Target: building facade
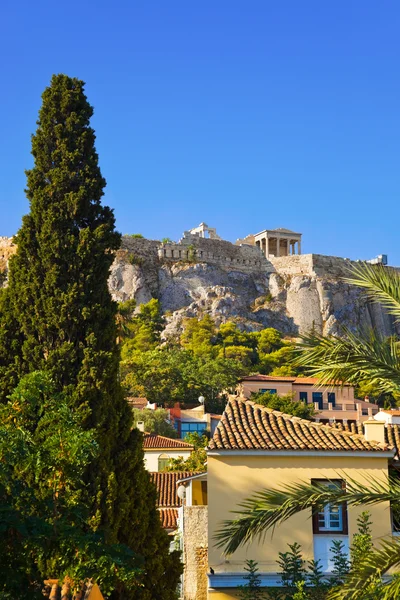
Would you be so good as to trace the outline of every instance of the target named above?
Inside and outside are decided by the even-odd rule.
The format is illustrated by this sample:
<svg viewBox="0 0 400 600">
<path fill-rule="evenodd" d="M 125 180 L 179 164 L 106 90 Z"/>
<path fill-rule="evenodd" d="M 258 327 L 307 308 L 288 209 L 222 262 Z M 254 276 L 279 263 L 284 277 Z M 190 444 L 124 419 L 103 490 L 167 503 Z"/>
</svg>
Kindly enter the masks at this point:
<svg viewBox="0 0 400 600">
<path fill-rule="evenodd" d="M 349 480 L 362 482 L 367 485 L 370 480 L 386 482 L 388 477 L 388 461 L 394 457 L 394 450 L 385 442 L 377 443 L 372 439 L 384 435 L 384 423 L 375 421 L 369 431 L 369 420 L 365 424 L 365 435 L 354 434 L 326 425 L 289 416 L 242 399 L 231 399 L 210 443 L 208 454 L 208 578 L 209 582 L 208 597 L 213 600 L 232 600 L 239 597 L 238 586 L 245 584 L 245 560 L 250 558 L 258 562 L 263 588 L 280 587 L 281 583 L 277 565 L 278 553 L 288 551 L 288 544 L 300 543 L 305 560 L 320 559 L 325 574 L 332 572 L 329 549 L 333 540 L 340 539 L 348 550 L 353 535 L 357 530 L 357 519 L 363 509 L 358 507 L 327 507 L 313 520 L 310 511 L 303 511 L 280 525 L 274 534 L 269 531 L 261 543 L 255 542 L 239 549 L 228 558 L 214 545 L 214 535 L 224 521 L 232 518 L 232 511 L 237 510 L 240 503 L 262 488 L 278 489 L 290 483 L 318 481 L 343 485 Z M 388 503 L 381 503 L 370 507 L 373 539 L 392 536 L 392 525 Z"/>
<path fill-rule="evenodd" d="M 262 392 L 267 393 L 272 393 L 280 395 L 293 394 L 294 400 L 304 402 L 308 404 L 313 404 L 317 412 L 315 417 L 315 421 L 353 420 L 362 422 L 372 417 L 378 413 L 379 409 L 377 405 L 366 400 L 356 399 L 354 395 L 354 387 L 348 384 L 340 386 L 322 386 L 317 379 L 309 377 L 278 377 L 258 374 L 245 377 L 240 380 L 237 390 L 239 396 L 249 399 L 252 393 Z"/>
<path fill-rule="evenodd" d="M 173 439 L 155 434 L 145 433 L 143 442 L 145 467 L 148 471 L 155 472 L 161 471 L 166 468 L 166 467 L 171 460 L 181 457 L 185 460 L 190 457 L 191 453 L 194 449 L 193 445 L 187 443 L 181 440 Z"/>
</svg>

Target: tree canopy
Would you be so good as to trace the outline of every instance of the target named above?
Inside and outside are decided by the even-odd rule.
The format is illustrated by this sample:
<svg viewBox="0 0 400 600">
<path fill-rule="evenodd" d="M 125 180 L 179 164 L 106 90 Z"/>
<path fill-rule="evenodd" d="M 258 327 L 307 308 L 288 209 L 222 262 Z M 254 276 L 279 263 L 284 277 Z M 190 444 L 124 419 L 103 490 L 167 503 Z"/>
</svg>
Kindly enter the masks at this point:
<svg viewBox="0 0 400 600">
<path fill-rule="evenodd" d="M 117 305 L 112 301 L 108 288 L 109 270 L 120 243 L 120 235 L 116 232 L 113 211 L 101 203 L 105 182 L 100 170 L 90 120 L 93 110 L 84 94 L 84 82 L 64 75 L 55 75 L 44 92 L 36 132 L 32 137 L 33 168 L 27 172 L 27 196 L 31 206 L 16 237 L 17 249 L 9 264 L 9 286 L 0 294 L 0 392 L 3 403 L 24 375 L 39 370 L 48 373 L 55 387 L 78 417 L 84 430 L 93 432 L 98 449 L 85 468 L 81 480 L 82 501 L 89 505 L 91 531 L 103 531 L 107 544 L 121 544 L 141 555 L 144 560 L 143 577 L 133 590 L 114 590 L 114 598 L 124 597 L 139 600 L 174 600 L 181 568 L 177 553 L 169 554 L 169 538 L 162 529 L 156 506 L 156 492 L 143 463 L 142 434 L 132 427 L 132 413 L 124 398 L 119 379 L 120 352 L 118 345 Z"/>
</svg>

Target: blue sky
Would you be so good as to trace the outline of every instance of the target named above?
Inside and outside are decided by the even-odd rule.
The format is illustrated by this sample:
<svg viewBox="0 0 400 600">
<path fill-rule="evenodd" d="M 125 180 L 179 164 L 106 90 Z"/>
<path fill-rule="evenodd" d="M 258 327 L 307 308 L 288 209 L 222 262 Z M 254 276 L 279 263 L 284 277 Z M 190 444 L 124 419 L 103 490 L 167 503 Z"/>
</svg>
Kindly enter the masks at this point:
<svg viewBox="0 0 400 600">
<path fill-rule="evenodd" d="M 141 232 L 145 237 L 178 239 L 183 231 L 205 221 L 230 241 L 265 228 L 286 227 L 303 233 L 303 251 L 357 258 L 370 258 L 379 253 L 388 253 L 390 263 L 400 265 L 399 224 L 400 180 L 400 3 L 396 0 L 339 0 L 330 3 L 319 0 L 201 0 L 137 0 L 110 2 L 86 0 L 64 2 L 3 0 L 0 12 L 1 93 L 0 98 L 0 235 L 13 235 L 28 207 L 24 194 L 25 168 L 31 167 L 30 142 L 43 92 L 53 73 L 63 72 L 84 79 L 88 98 L 96 110 L 93 119 L 102 171 L 108 182 L 105 201 L 115 209 L 118 229 L 125 233 Z"/>
</svg>

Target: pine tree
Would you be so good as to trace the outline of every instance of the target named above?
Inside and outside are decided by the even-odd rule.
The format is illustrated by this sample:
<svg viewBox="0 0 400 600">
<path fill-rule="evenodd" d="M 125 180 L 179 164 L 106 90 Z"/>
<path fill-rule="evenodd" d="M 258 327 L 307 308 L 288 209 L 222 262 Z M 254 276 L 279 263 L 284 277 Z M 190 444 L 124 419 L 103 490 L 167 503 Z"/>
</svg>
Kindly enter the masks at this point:
<svg viewBox="0 0 400 600">
<path fill-rule="evenodd" d="M 258 563 L 253 560 L 246 560 L 246 565 L 243 569 L 248 573 L 244 577 L 247 583 L 239 587 L 239 596 L 240 600 L 264 600 L 265 596 L 261 588 L 261 578 L 258 567 Z"/>
<path fill-rule="evenodd" d="M 93 504 L 93 528 L 100 527 L 106 531 L 108 541 L 123 543 L 144 556 L 146 574 L 143 580 L 144 587 L 123 598 L 172 600 L 179 579 L 180 565 L 176 555 L 169 555 L 169 538 L 162 529 L 155 506 L 156 492 L 143 465 L 142 436 L 137 430 L 132 430 L 132 414 L 124 399 L 119 382 L 119 353 L 117 345 L 116 307 L 109 294 L 107 282 L 114 251 L 120 246 L 120 235 L 115 231 L 113 211 L 101 203 L 105 181 L 101 174 L 94 144 L 95 134 L 89 123 L 93 111 L 84 93 L 82 80 L 56 74 L 43 94 L 37 131 L 32 137 L 33 168 L 27 172 L 27 196 L 30 202 L 30 212 L 24 219 L 16 240 L 19 249 L 10 262 L 9 283 L 0 300 L 0 393 L 5 397 L 24 374 L 38 369 L 49 372 L 59 391 L 71 398 L 71 407 L 88 407 L 84 428 L 94 428 L 101 452 L 86 475 L 87 488 Z"/>
</svg>

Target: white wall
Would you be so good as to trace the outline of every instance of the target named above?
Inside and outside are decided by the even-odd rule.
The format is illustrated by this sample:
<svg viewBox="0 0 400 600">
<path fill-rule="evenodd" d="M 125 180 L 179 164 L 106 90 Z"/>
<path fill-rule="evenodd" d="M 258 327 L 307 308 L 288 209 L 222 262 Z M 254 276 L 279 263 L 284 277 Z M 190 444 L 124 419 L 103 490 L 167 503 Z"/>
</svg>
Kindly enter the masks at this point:
<svg viewBox="0 0 400 600">
<path fill-rule="evenodd" d="M 158 472 L 158 459 L 160 455 L 167 455 L 168 457 L 176 459 L 176 458 L 181 457 L 185 460 L 190 457 L 191 451 L 189 450 L 176 449 L 172 450 L 164 449 L 166 450 L 147 450 L 144 452 L 145 468 L 152 472 Z"/>
</svg>

